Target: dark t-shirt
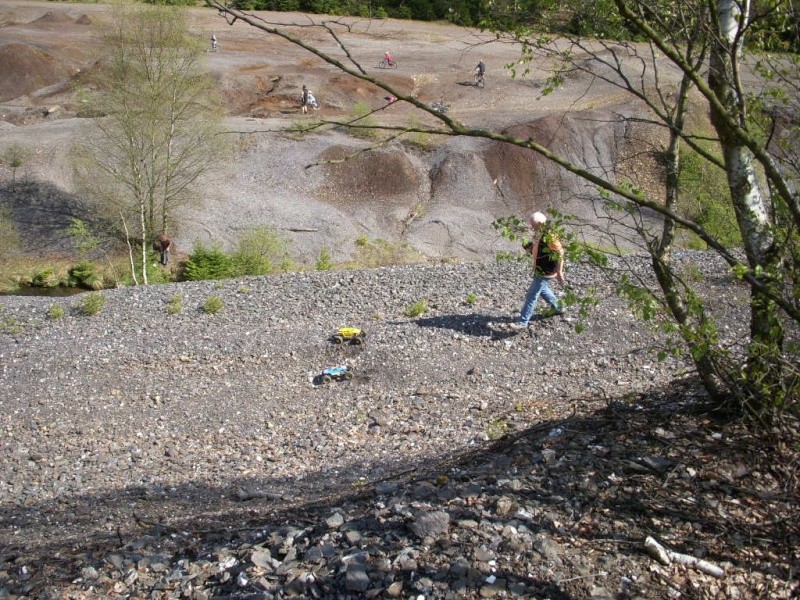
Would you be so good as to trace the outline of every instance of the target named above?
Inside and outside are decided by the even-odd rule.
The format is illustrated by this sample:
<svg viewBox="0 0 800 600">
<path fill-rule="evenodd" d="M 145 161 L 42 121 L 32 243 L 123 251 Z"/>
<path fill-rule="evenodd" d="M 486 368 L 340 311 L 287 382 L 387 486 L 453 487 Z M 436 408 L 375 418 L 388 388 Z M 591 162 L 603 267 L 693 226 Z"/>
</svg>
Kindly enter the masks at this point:
<svg viewBox="0 0 800 600">
<path fill-rule="evenodd" d="M 545 233 L 539 238 L 536 261 L 535 269 L 536 275 L 547 276 L 552 276 L 556 275 L 558 270 L 559 256 L 559 252 L 551 247 L 560 247 L 557 239 L 553 239 L 553 233 Z"/>
</svg>

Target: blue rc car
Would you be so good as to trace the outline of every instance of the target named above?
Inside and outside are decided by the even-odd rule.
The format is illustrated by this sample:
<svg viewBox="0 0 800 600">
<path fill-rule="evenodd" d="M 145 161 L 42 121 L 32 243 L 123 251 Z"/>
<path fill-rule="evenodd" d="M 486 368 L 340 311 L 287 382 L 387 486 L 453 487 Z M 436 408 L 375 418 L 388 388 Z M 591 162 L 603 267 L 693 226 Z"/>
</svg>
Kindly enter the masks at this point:
<svg viewBox="0 0 800 600">
<path fill-rule="evenodd" d="M 322 383 L 328 383 L 334 380 L 339 381 L 352 379 L 353 375 L 352 369 L 344 365 L 328 368 L 323 371 L 321 379 Z"/>
</svg>

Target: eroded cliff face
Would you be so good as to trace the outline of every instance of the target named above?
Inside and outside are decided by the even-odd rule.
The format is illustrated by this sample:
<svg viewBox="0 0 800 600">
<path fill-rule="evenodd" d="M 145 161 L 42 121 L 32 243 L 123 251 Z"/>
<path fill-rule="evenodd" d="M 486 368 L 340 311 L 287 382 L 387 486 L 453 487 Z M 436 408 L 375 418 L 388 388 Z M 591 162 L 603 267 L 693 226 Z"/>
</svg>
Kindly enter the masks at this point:
<svg viewBox="0 0 800 600">
<path fill-rule="evenodd" d="M 485 139 L 408 134 L 390 141 L 379 129 L 357 136 L 341 127 L 324 126 L 303 135 L 286 131 L 296 125 L 348 120 L 366 108 L 374 111 L 367 119 L 374 124 L 419 126 L 435 124 L 435 119 L 404 102 L 388 104 L 381 89 L 341 73 L 302 49 L 242 24 L 222 29 L 214 11 L 194 9 L 191 28 L 205 40 L 214 31 L 222 50 L 208 54 L 208 67 L 216 79 L 228 116 L 224 127 L 234 149 L 232 161 L 222 159 L 195 194 L 197 200 L 180 212 L 174 238 L 179 249 L 189 250 L 196 241 L 234 246 L 244 229 L 273 224 L 289 238 L 297 260 L 311 260 L 325 246 L 337 261 L 350 258 L 360 237 L 407 244 L 429 258 L 488 259 L 507 247 L 490 225 L 498 217 L 552 208 L 575 215 L 584 223 L 579 233 L 595 241 L 611 226 L 603 219 L 598 190 L 530 150 Z M 372 24 L 360 22 L 342 38 L 355 58 L 372 75 L 427 104 L 444 101 L 449 116 L 473 128 L 482 128 L 537 142 L 599 176 L 615 178 L 624 158 L 636 156 L 636 168 L 621 168 L 627 178 L 647 175 L 651 190 L 658 187 L 657 136 L 650 135 L 647 148 L 630 131 L 625 118 L 640 115 L 636 106 L 606 83 L 572 78 L 550 96 L 538 97 L 548 64 L 536 65 L 532 77 L 514 79 L 502 67 L 515 59 L 519 50 L 507 45 L 481 45 L 480 56 L 488 65 L 487 86 L 481 90 L 470 85 L 471 70 L 478 57 L 469 44 L 477 33 L 446 25 L 383 21 Z M 79 93 L 85 73 L 94 66 L 95 23 L 108 18 L 108 7 L 71 4 L 63 7 L 21 0 L 0 6 L 5 43 L 0 50 L 17 58 L 2 62 L 9 76 L 4 78 L 0 151 L 16 143 L 30 150 L 22 167 L 12 175 L 27 186 L 10 186 L 11 170 L 3 164 L 0 201 L 10 212 L 23 238 L 35 239 L 38 252 L 70 250 L 62 232 L 72 215 L 91 220 L 95 211 L 71 177 L 71 149 L 92 127 Z M 321 103 L 321 109 L 302 116 L 298 108 L 299 90 L 306 83 Z M 335 41 L 312 28 L 295 28 L 324 51 L 337 53 Z M 400 67 L 388 73 L 374 67 L 389 39 Z M 269 14 L 269 19 L 295 24 L 300 14 Z"/>
</svg>

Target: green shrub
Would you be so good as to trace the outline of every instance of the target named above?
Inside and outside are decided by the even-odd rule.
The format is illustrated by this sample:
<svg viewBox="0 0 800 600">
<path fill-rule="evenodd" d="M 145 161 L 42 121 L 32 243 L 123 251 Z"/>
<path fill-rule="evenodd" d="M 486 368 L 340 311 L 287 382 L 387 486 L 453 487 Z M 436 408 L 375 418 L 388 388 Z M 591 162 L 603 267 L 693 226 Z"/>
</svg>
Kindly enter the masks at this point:
<svg viewBox="0 0 800 600">
<path fill-rule="evenodd" d="M 213 280 L 229 278 L 234 276 L 234 267 L 232 258 L 224 253 L 220 247 L 216 246 L 206 247 L 201 242 L 194 246 L 193 250 L 188 259 L 183 272 L 183 279 L 190 281 Z"/>
<path fill-rule="evenodd" d="M 245 232 L 241 237 L 237 249 L 231 256 L 233 276 L 255 276 L 264 275 L 291 268 L 291 261 L 288 254 L 288 241 L 272 226 L 253 228 Z"/>
<path fill-rule="evenodd" d="M 471 292 L 472 293 L 467 294 L 467 295 L 465 299 L 465 303 L 469 306 L 474 306 L 476 303 L 478 298 L 476 294 Z"/>
<path fill-rule="evenodd" d="M 106 304 L 107 299 L 101 292 L 92 292 L 90 293 L 84 294 L 79 304 L 79 309 L 80 313 L 86 316 L 92 316 L 100 313 Z"/>
<path fill-rule="evenodd" d="M 323 247 L 320 252 L 315 264 L 315 269 L 319 271 L 333 270 L 333 263 L 331 257 L 330 251 L 327 247 Z"/>
<path fill-rule="evenodd" d="M 389 265 L 416 264 L 425 262 L 425 257 L 416 251 L 408 244 L 404 242 L 399 244 L 380 239 L 370 240 L 364 236 L 360 236 L 356 242 L 357 246 L 355 260 L 349 265 L 353 268 L 372 268 Z"/>
<path fill-rule="evenodd" d="M 48 267 L 34 275 L 31 282 L 32 286 L 37 287 L 50 288 L 59 286 L 61 283 L 53 268 Z"/>
<path fill-rule="evenodd" d="M 68 270 L 68 280 L 67 282 L 70 287 L 77 287 L 95 290 L 102 289 L 103 285 L 103 279 L 102 275 L 98 273 L 95 263 L 84 258 Z"/>
<path fill-rule="evenodd" d="M 404 312 L 405 317 L 414 318 L 423 314 L 428 311 L 428 301 L 425 299 L 420 299 L 407 308 Z"/>
<path fill-rule="evenodd" d="M 167 305 L 167 313 L 170 315 L 175 315 L 180 313 L 183 309 L 183 296 L 181 293 L 177 293 L 171 297 Z"/>
<path fill-rule="evenodd" d="M 62 306 L 56 303 L 51 306 L 48 312 L 49 317 L 54 320 L 63 318 L 65 312 Z"/>
<path fill-rule="evenodd" d="M 485 430 L 488 438 L 493 441 L 500 439 L 506 435 L 510 427 L 506 420 L 500 417 L 494 417 L 488 422 Z"/>
<path fill-rule="evenodd" d="M 203 311 L 208 314 L 216 314 L 224 307 L 224 303 L 220 297 L 215 295 L 213 295 L 208 297 L 205 301 L 203 305 Z"/>
</svg>

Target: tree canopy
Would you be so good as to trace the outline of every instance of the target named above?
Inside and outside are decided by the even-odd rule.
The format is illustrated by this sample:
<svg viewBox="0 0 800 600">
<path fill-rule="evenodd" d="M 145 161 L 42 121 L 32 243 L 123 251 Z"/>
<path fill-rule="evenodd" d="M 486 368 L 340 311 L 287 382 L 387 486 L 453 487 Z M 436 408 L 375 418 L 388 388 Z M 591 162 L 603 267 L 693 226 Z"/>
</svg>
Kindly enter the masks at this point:
<svg viewBox="0 0 800 600">
<path fill-rule="evenodd" d="M 119 222 L 127 240 L 138 239 L 142 254 L 141 273 L 147 283 L 147 252 L 155 237 L 175 227 L 175 211 L 180 206 L 196 200 L 196 188 L 211 166 L 219 160 L 220 136 L 216 135 L 221 114 L 213 92 L 214 87 L 201 62 L 204 53 L 197 39 L 189 34 L 184 11 L 180 8 L 119 6 L 115 10 L 115 18 L 103 31 L 103 64 L 92 83 L 95 90 L 91 97 L 99 117 L 95 119 L 96 131 L 82 147 L 85 189 L 96 200 L 98 208 Z"/>
</svg>

